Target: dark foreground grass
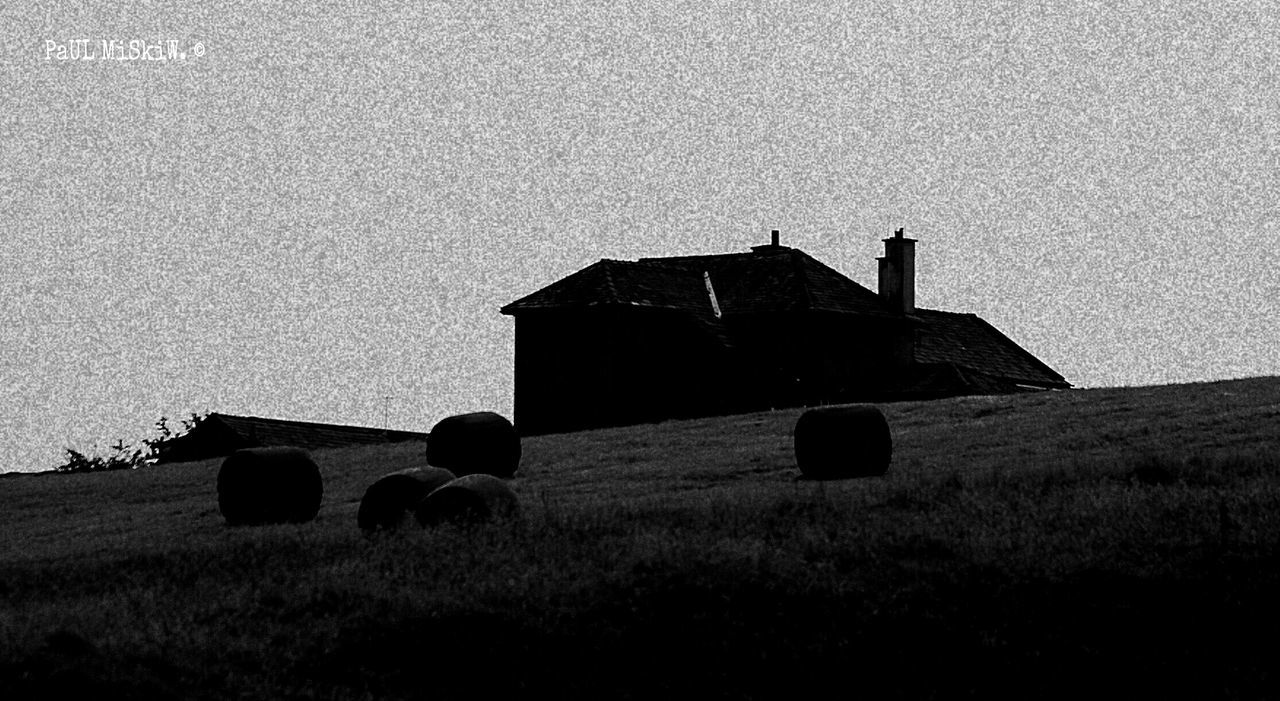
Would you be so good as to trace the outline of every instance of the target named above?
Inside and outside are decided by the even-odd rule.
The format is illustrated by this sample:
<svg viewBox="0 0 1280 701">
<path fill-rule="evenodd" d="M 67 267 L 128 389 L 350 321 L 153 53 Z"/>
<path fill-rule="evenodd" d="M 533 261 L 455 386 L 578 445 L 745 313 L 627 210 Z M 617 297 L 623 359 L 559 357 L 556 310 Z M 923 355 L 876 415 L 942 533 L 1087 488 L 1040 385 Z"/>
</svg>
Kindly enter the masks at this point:
<svg viewBox="0 0 1280 701">
<path fill-rule="evenodd" d="M 1280 652 L 1273 633 L 1280 621 L 1280 456 L 1270 418 L 1280 394 L 1232 386 L 1255 400 L 1234 409 L 1254 425 L 1226 447 L 1189 420 L 1180 428 L 1192 450 L 1121 440 L 1114 451 L 1054 449 L 1050 438 L 1088 423 L 1076 394 L 886 406 L 897 432 L 894 469 L 883 479 L 826 483 L 796 482 L 786 433 L 797 411 L 526 440 L 526 473 L 514 482 L 526 512 L 520 524 L 468 530 L 447 528 L 366 539 L 354 525 L 359 495 L 377 475 L 420 462 L 420 445 L 320 453 L 328 493 L 318 521 L 300 526 L 226 528 L 211 505 L 215 462 L 115 475 L 19 478 L 1 485 L 10 540 L 0 565 L 0 698 L 47 698 L 65 694 L 109 698 L 451 698 L 483 696 L 776 698 L 804 695 L 894 697 L 1109 697 L 1254 698 L 1280 695 L 1272 667 Z M 1130 417 L 1108 428 L 1134 437 L 1186 407 L 1131 392 L 1131 401 L 1107 393 L 1106 410 Z M 947 421 L 959 435 L 941 451 L 911 437 L 935 433 Z M 980 438 L 964 431 L 984 421 Z"/>
</svg>

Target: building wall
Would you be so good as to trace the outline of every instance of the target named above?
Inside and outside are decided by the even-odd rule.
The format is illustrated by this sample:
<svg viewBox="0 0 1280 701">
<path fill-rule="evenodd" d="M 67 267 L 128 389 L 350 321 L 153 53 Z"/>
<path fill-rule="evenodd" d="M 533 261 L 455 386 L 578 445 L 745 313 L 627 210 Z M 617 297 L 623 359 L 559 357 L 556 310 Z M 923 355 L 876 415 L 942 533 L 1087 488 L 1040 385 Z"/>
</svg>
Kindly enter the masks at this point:
<svg viewBox="0 0 1280 701">
<path fill-rule="evenodd" d="M 735 343 L 731 353 L 687 316 L 677 311 L 624 307 L 526 312 L 516 318 L 515 387 L 515 424 L 523 435 L 842 401 L 874 394 L 881 383 L 910 366 L 910 326 L 904 322 L 874 321 L 836 314 L 776 314 L 727 319 Z"/>
<path fill-rule="evenodd" d="M 741 339 L 740 348 L 756 379 L 745 402 L 748 409 L 807 405 L 836 402 L 852 397 L 870 395 L 889 377 L 906 370 L 912 364 L 911 328 L 905 321 L 873 320 L 841 314 L 815 312 L 799 314 L 754 315 L 731 320 L 735 339 Z"/>
<path fill-rule="evenodd" d="M 523 313 L 516 318 L 515 386 L 515 421 L 518 430 L 525 435 L 711 414 L 728 410 L 733 403 L 727 393 L 732 389 L 725 357 L 712 338 L 681 313 L 668 310 L 618 307 L 581 310 L 553 310 Z"/>
</svg>

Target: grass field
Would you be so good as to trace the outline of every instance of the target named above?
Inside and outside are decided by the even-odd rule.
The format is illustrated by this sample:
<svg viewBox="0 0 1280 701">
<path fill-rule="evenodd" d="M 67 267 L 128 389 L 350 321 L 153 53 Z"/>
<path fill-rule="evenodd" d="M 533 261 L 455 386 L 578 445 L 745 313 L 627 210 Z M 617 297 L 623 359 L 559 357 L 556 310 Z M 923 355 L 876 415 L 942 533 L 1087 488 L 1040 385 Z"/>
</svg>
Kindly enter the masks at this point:
<svg viewBox="0 0 1280 701">
<path fill-rule="evenodd" d="M 797 481 L 790 433 L 800 409 L 528 438 L 515 487 L 525 514 L 521 524 L 477 529 L 445 528 L 368 538 L 355 527 L 356 510 L 365 487 L 384 473 L 425 463 L 422 443 L 316 452 L 325 480 L 325 501 L 315 522 L 299 526 L 226 528 L 218 512 L 214 487 L 219 460 L 100 474 L 5 476 L 0 485 L 0 698 L 208 698 L 431 699 L 484 696 L 778 698 L 805 694 L 873 697 L 1108 697 L 1251 698 L 1280 696 L 1274 664 L 1280 655 L 1280 377 L 1178 386 L 1092 390 L 882 405 L 894 438 L 894 462 L 885 478 L 830 482 Z"/>
</svg>

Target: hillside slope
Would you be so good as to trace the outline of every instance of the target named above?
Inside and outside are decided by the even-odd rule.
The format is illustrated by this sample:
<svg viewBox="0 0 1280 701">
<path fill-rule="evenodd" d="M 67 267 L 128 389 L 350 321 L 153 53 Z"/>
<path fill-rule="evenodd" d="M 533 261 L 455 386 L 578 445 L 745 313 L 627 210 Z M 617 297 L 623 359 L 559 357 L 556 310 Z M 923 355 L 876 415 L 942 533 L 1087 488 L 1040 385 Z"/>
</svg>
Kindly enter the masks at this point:
<svg viewBox="0 0 1280 701">
<path fill-rule="evenodd" d="M 371 539 L 359 534 L 354 517 L 364 490 L 378 475 L 425 462 L 422 443 L 316 452 L 325 480 L 325 500 L 316 521 L 298 526 L 227 528 L 218 514 L 214 487 L 219 460 L 120 473 L 20 476 L 0 482 L 0 697 L 25 699 L 63 692 L 150 698 L 232 697 L 447 698 L 486 692 L 575 696 L 650 696 L 680 691 L 736 698 L 787 695 L 853 679 L 898 695 L 1072 696 L 1106 683 L 1132 692 L 1258 696 L 1280 691 L 1269 668 L 1280 646 L 1270 641 L 1280 613 L 1272 595 L 1280 575 L 1280 377 L 1175 386 L 1088 390 L 883 405 L 894 439 L 894 462 L 885 478 L 822 483 L 797 481 L 790 434 L 800 409 L 528 438 L 515 487 L 526 516 L 517 526 L 469 531 L 449 528 Z"/>
</svg>

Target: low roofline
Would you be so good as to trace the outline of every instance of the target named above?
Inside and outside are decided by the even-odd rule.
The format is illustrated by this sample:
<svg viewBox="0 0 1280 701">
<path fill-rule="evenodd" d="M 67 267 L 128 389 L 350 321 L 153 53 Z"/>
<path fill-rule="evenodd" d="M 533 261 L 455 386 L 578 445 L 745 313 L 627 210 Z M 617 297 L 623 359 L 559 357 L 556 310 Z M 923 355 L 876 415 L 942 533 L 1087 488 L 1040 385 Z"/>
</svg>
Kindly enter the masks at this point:
<svg viewBox="0 0 1280 701">
<path fill-rule="evenodd" d="M 1045 363 L 1025 348 L 978 315 L 971 313 L 951 312 L 942 310 L 917 308 L 917 313 L 970 317 L 984 326 L 988 330 L 1003 341 L 1026 359 L 1042 370 L 1051 378 L 1057 378 L 1057 381 L 1048 386 L 1055 388 L 1066 389 L 1073 386 L 1066 378 Z"/>
<path fill-rule="evenodd" d="M 247 415 L 229 414 L 218 412 L 211 412 L 205 420 L 225 417 L 234 420 L 246 420 L 264 423 L 303 427 L 348 429 L 357 431 L 374 432 L 394 434 L 421 435 L 425 437 L 426 433 L 394 429 L 387 429 L 349 424 L 341 424 L 325 422 L 317 422 L 272 418 Z"/>
</svg>

